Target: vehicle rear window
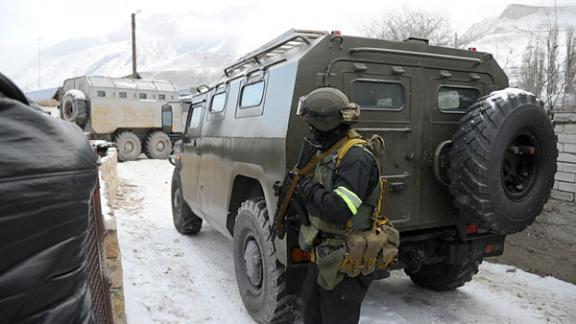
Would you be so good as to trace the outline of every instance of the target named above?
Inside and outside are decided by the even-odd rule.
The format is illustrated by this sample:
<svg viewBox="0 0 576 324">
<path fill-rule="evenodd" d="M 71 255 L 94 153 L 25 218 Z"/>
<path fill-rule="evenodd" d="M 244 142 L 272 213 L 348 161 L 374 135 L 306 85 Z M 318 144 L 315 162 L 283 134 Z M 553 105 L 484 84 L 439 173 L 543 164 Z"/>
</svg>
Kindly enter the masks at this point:
<svg viewBox="0 0 576 324">
<path fill-rule="evenodd" d="M 438 106 L 441 111 L 446 112 L 465 112 L 467 108 L 471 106 L 480 96 L 479 90 L 474 88 L 467 88 L 448 86 L 441 86 L 438 92 Z"/>
<path fill-rule="evenodd" d="M 401 83 L 393 82 L 366 80 L 357 80 L 352 83 L 351 101 L 359 105 L 364 109 L 400 110 L 401 110 L 404 105 L 405 95 L 404 87 Z"/>
<path fill-rule="evenodd" d="M 242 89 L 240 104 L 240 108 L 252 107 L 260 105 L 262 101 L 263 96 L 264 92 L 264 81 L 257 81 L 259 82 L 252 83 L 244 86 Z"/>
<path fill-rule="evenodd" d="M 226 92 L 222 92 L 222 93 L 215 94 L 212 98 L 211 102 L 210 111 L 213 112 L 221 112 L 223 111 L 225 107 L 226 97 Z"/>
</svg>

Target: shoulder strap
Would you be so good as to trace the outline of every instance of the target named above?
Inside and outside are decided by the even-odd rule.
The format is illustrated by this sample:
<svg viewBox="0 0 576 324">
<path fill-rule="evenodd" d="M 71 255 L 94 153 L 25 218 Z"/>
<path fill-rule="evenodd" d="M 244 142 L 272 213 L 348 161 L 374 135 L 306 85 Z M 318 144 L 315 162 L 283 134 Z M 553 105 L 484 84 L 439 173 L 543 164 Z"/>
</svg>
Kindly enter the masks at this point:
<svg viewBox="0 0 576 324">
<path fill-rule="evenodd" d="M 342 160 L 344 157 L 352 147 L 357 146 L 365 147 L 367 141 L 362 138 L 356 131 L 352 129 L 348 132 L 346 141 L 338 150 L 338 154 L 336 160 L 336 169 L 338 169 L 340 165 Z"/>
</svg>

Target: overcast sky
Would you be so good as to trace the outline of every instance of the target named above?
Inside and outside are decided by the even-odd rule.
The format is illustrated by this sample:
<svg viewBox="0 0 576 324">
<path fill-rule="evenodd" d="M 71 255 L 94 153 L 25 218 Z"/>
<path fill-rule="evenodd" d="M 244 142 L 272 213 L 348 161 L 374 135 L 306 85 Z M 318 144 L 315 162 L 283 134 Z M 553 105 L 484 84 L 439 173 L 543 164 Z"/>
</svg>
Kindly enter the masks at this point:
<svg viewBox="0 0 576 324">
<path fill-rule="evenodd" d="M 394 10 L 409 9 L 422 9 L 446 15 L 456 32 L 463 33 L 473 24 L 485 18 L 499 15 L 508 4 L 515 3 L 538 5 L 553 5 L 555 0 L 521 0 L 517 1 L 501 0 L 388 0 L 359 0 L 343 1 L 285 0 L 281 1 L 267 0 L 207 0 L 203 1 L 173 0 L 0 0 L 0 71 L 10 75 L 21 69 L 38 53 L 40 38 L 43 49 L 63 40 L 101 35 L 124 28 L 129 29 L 130 13 L 139 10 L 138 20 L 144 22 L 151 16 L 161 13 L 194 12 L 199 18 L 197 25 L 191 24 L 196 32 L 207 37 L 229 35 L 240 39 L 240 51 L 248 51 L 291 28 L 330 30 L 340 30 L 345 34 L 358 34 L 358 27 L 365 21 Z M 576 4 L 576 0 L 557 0 L 558 4 Z"/>
</svg>

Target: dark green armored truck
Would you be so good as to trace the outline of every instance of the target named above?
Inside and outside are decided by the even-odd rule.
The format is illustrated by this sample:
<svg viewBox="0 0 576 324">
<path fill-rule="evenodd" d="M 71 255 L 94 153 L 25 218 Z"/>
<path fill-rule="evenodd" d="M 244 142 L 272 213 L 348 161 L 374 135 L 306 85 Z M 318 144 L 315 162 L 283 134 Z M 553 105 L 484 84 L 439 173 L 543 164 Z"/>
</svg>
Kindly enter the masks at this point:
<svg viewBox="0 0 576 324">
<path fill-rule="evenodd" d="M 293 297 L 299 290 L 308 260 L 297 247 L 298 226 L 290 226 L 284 239 L 272 236 L 273 217 L 278 201 L 274 187 L 296 163 L 303 138 L 308 134 L 308 126 L 296 113 L 299 98 L 320 87 L 337 87 L 361 107 L 361 121 L 354 128 L 363 135 L 381 135 L 386 143 L 386 153 L 381 156 L 381 172 L 390 185 L 384 212 L 402 234 L 397 269 L 402 268 L 416 284 L 435 290 L 452 290 L 471 280 L 483 258 L 502 254 L 506 235 L 523 230 L 541 211 L 550 194 L 556 169 L 556 140 L 549 114 L 532 94 L 508 87 L 508 79 L 491 54 L 473 51 L 429 46 L 426 40 L 412 39 L 402 42 L 344 36 L 338 33 L 292 30 L 242 58 L 225 70 L 221 80 L 192 97 L 184 138 L 176 144 L 172 193 L 173 215 L 176 229 L 184 234 L 196 234 L 204 220 L 234 242 L 234 263 L 240 293 L 248 311 L 257 322 L 281 322 L 291 319 Z M 170 112 L 163 114 L 168 121 Z"/>
</svg>

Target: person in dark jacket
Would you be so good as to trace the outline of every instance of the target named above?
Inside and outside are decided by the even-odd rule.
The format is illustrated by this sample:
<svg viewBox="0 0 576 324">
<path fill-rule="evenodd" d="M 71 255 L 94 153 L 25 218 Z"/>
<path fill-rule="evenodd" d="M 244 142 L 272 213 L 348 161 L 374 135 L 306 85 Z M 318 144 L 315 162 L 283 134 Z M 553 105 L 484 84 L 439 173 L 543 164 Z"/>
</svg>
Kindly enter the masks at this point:
<svg viewBox="0 0 576 324">
<path fill-rule="evenodd" d="M 362 138 L 350 126 L 358 120 L 360 112 L 358 105 L 349 102 L 346 96 L 335 88 L 318 88 L 302 99 L 297 112 L 309 123 L 313 137 L 321 152 L 334 151 L 320 162 L 312 176 L 301 180 L 297 189 L 297 195 L 308 213 L 311 226 L 301 226 L 299 241 L 302 249 L 311 251 L 315 259 L 310 268 L 303 287 L 304 323 L 358 323 L 360 314 L 361 304 L 372 280 L 370 275 L 348 276 L 340 271 L 346 249 L 346 236 L 350 230 L 359 231 L 369 230 L 372 225 L 372 214 L 376 205 L 379 192 L 379 170 L 375 159 L 371 152 L 362 145 L 346 145 L 353 139 Z M 347 146 L 346 151 L 341 150 Z"/>
</svg>

